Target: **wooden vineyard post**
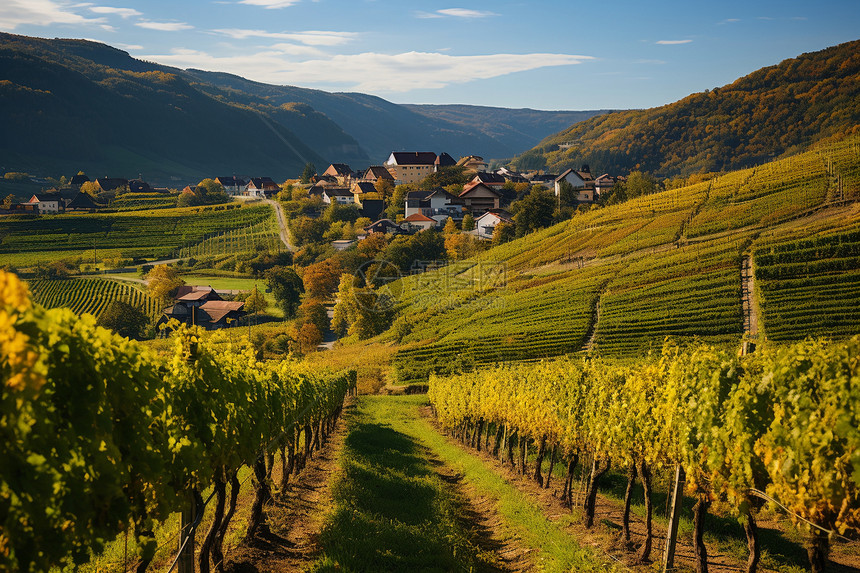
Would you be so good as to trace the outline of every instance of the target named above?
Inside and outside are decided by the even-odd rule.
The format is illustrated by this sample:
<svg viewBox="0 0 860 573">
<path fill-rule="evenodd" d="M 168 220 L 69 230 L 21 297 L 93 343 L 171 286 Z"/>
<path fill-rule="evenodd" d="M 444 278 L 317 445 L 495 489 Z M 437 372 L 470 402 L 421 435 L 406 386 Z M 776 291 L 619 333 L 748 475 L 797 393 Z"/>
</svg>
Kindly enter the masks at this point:
<svg viewBox="0 0 860 573">
<path fill-rule="evenodd" d="M 194 556 L 195 552 L 194 541 L 194 533 L 192 526 L 197 516 L 198 507 L 193 496 L 190 496 L 190 499 L 181 513 L 180 533 L 179 540 L 180 553 L 178 559 L 178 573 L 194 573 Z"/>
<path fill-rule="evenodd" d="M 674 557 L 681 507 L 682 503 L 685 478 L 685 472 L 679 463 L 676 468 L 676 475 L 672 497 L 666 541 L 664 551 L 662 572 L 665 573 L 674 569 Z"/>
</svg>

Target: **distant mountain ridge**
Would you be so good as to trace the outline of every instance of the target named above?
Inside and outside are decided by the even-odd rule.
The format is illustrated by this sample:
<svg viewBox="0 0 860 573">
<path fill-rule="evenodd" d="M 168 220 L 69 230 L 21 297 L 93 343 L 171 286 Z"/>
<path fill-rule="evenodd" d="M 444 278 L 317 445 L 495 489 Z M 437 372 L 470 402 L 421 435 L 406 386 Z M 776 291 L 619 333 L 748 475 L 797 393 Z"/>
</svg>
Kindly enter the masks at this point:
<svg viewBox="0 0 860 573">
<path fill-rule="evenodd" d="M 267 85 L 225 73 L 178 69 L 132 58 L 127 52 L 87 40 L 45 39 L 0 33 L 0 118 L 5 128 L 0 136 L 1 169 L 55 175 L 83 170 L 96 174 L 139 175 L 159 184 L 227 173 L 271 176 L 278 180 L 297 176 L 309 160 L 321 170 L 330 162 L 345 162 L 356 168 L 381 163 L 392 150 L 446 151 L 454 156 L 478 154 L 488 158 L 508 158 L 529 148 L 537 137 L 556 131 L 559 116 L 569 123 L 594 112 L 528 112 L 490 108 L 464 106 L 456 113 L 428 115 L 424 106 L 405 107 L 374 96 L 357 93 L 333 93 L 290 86 Z"/>
<path fill-rule="evenodd" d="M 440 118 L 472 130 L 476 130 L 500 141 L 514 150 L 525 141 L 529 141 L 531 146 L 537 145 L 545 137 L 546 132 L 556 132 L 567 128 L 571 125 L 611 111 L 612 110 L 555 111 L 536 110 L 527 108 L 515 109 L 484 106 L 453 104 L 442 105 L 424 104 L 403 104 L 406 108 L 431 118 Z M 516 155 L 519 151 L 513 151 L 505 155 L 497 156 L 501 158 Z"/>
<path fill-rule="evenodd" d="M 625 173 L 638 168 L 662 176 L 688 175 L 692 173 L 741 169 L 795 153 L 814 143 L 860 130 L 860 44 L 859 40 L 799 56 L 749 74 L 726 86 L 694 94 L 668 105 L 644 110 L 617 111 L 586 120 L 545 139 L 533 149 L 515 158 L 513 162 L 518 169 L 544 169 L 555 172 L 589 163 L 593 172 Z"/>
</svg>

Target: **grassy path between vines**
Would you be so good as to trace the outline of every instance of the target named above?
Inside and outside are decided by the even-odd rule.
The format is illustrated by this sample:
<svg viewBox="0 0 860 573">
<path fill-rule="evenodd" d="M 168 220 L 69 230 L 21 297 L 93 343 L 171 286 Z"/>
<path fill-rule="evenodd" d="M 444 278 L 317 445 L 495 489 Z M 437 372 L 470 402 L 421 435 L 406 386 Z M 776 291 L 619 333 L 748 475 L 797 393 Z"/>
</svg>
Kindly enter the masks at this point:
<svg viewBox="0 0 860 573">
<path fill-rule="evenodd" d="M 608 571 L 614 568 L 590 548 L 581 548 L 564 529 L 566 516 L 551 522 L 525 495 L 512 486 L 477 457 L 452 444 L 419 414 L 419 408 L 426 404 L 426 396 L 364 396 L 348 420 L 348 434 L 339 458 L 341 471 L 332 488 L 334 509 L 327 517 L 319 540 L 320 552 L 313 571 Z"/>
</svg>

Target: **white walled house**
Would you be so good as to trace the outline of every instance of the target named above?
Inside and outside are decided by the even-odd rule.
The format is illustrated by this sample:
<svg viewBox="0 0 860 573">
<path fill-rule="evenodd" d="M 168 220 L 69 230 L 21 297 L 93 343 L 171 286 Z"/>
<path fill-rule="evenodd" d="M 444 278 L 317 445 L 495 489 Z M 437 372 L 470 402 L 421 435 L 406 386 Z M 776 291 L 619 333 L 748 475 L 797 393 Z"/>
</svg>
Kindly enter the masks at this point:
<svg viewBox="0 0 860 573">
<path fill-rule="evenodd" d="M 419 213 L 415 213 L 402 220 L 400 224 L 403 229 L 409 232 L 415 231 L 419 231 L 434 228 L 438 225 L 437 221 Z"/>
<path fill-rule="evenodd" d="M 40 214 L 55 214 L 60 212 L 63 210 L 63 203 L 59 194 L 53 194 L 44 193 L 36 195 L 34 194 L 26 204 L 29 205 L 34 205 Z"/>
<path fill-rule="evenodd" d="M 443 189 L 439 188 L 431 191 L 412 191 L 407 193 L 405 201 L 405 216 L 408 217 L 414 214 L 419 214 L 439 220 L 443 220 L 451 217 L 457 220 L 463 219 L 462 206 L 463 202 Z"/>
<path fill-rule="evenodd" d="M 513 220 L 511 214 L 505 210 L 501 209 L 491 209 L 475 219 L 475 228 L 474 232 L 478 237 L 486 239 L 491 239 L 495 228 L 501 222 L 512 224 Z"/>
<path fill-rule="evenodd" d="M 219 183 L 223 186 L 226 193 L 230 196 L 241 196 L 247 185 L 247 182 L 240 178 L 235 176 L 225 176 L 221 177 L 216 177 L 215 181 Z"/>
<path fill-rule="evenodd" d="M 577 201 L 582 202 L 591 202 L 595 201 L 595 182 L 587 166 L 583 166 L 582 170 L 576 171 L 572 169 L 568 169 L 555 179 L 554 184 L 554 191 L 556 196 L 560 196 L 560 189 L 563 181 L 567 181 L 577 192 Z"/>
<path fill-rule="evenodd" d="M 356 202 L 353 193 L 349 189 L 337 187 L 339 188 L 327 188 L 323 190 L 322 197 L 324 203 L 327 204 L 335 203 L 346 204 L 352 204 Z"/>
</svg>

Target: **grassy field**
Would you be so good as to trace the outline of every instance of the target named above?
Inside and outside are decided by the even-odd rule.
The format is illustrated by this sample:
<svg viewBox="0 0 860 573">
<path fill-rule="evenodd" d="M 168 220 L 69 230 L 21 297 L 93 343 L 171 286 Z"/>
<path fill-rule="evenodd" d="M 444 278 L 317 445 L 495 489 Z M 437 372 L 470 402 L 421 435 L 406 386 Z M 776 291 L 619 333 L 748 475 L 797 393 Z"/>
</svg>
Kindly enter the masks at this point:
<svg viewBox="0 0 860 573">
<path fill-rule="evenodd" d="M 610 571 L 614 569 L 590 549 L 580 547 L 563 529 L 563 523 L 551 522 L 518 491 L 476 457 L 451 444 L 419 415 L 418 408 L 426 404 L 425 396 L 395 397 L 368 396 L 360 398 L 357 412 L 349 422 L 349 434 L 341 457 L 342 474 L 334 486 L 335 506 L 320 537 L 321 555 L 313 571 L 485 571 L 495 569 L 494 557 L 476 544 L 463 520 L 466 502 L 460 493 L 441 477 L 439 462 L 451 468 L 480 495 L 491 498 L 503 520 L 493 532 L 500 539 L 515 537 L 529 549 L 533 567 L 548 572 L 575 571 Z"/>
</svg>

